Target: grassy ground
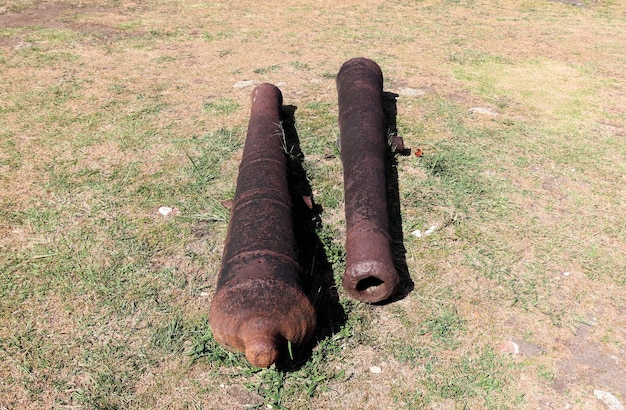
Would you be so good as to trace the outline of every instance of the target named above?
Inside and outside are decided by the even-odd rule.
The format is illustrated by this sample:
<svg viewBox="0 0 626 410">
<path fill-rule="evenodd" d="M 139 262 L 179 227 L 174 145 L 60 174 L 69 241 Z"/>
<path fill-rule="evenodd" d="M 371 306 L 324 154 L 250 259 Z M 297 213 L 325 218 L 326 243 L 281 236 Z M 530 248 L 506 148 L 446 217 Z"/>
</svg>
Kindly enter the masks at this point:
<svg viewBox="0 0 626 410">
<path fill-rule="evenodd" d="M 0 3 L 0 409 L 83 408 L 87 409 L 340 408 L 362 409 L 525 408 L 573 409 L 610 408 L 599 390 L 626 405 L 626 51 L 626 7 L 622 1 L 589 1 L 579 5 L 545 1 L 463 1 L 455 0 L 304 2 L 83 1 L 50 3 L 10 0 Z M 215 286 L 229 215 L 221 203 L 232 197 L 247 124 L 251 86 L 233 87 L 243 80 L 275 82 L 283 91 L 285 103 L 294 106 L 305 169 L 316 201 L 324 208 L 317 233 L 338 287 L 338 306 L 324 312 L 313 348 L 297 350 L 274 369 L 258 370 L 214 344 L 206 317 Z M 397 167 L 403 241 L 413 289 L 406 297 L 381 307 L 349 301 L 339 285 L 344 262 L 344 222 L 334 77 L 343 61 L 362 54 L 379 62 L 385 75 L 385 89 L 399 94 L 397 124 L 407 145 L 424 150 L 423 157 L 399 157 Z M 166 219 L 156 210 L 165 205 L 179 211 Z M 411 233 L 437 226 L 426 238 Z"/>
</svg>

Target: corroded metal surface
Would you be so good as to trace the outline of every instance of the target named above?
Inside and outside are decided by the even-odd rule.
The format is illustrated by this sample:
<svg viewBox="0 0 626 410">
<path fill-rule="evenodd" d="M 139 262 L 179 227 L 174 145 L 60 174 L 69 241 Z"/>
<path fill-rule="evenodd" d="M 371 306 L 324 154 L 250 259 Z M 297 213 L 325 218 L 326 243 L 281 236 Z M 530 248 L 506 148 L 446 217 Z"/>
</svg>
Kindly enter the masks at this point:
<svg viewBox="0 0 626 410">
<path fill-rule="evenodd" d="M 300 282 L 301 269 L 297 261 L 290 198 L 288 187 L 287 164 L 281 122 L 282 95 L 276 87 L 270 84 L 261 84 L 252 91 L 252 105 L 247 136 L 237 181 L 237 186 L 217 286 L 217 291 L 211 305 L 209 319 L 214 337 L 222 345 L 231 350 L 244 352 L 249 362 L 257 367 L 268 367 L 275 362 L 287 343 L 301 344 L 309 339 L 315 328 L 315 311 L 310 301 L 302 290 Z"/>
<path fill-rule="evenodd" d="M 387 200 L 386 161 L 387 142 L 382 103 L 383 77 L 380 67 L 373 61 L 365 58 L 356 58 L 343 63 L 337 77 L 341 155 L 344 177 L 345 207 L 347 231 L 346 236 L 346 270 L 343 277 L 343 286 L 349 295 L 359 300 L 371 303 L 383 301 L 393 294 L 399 284 L 399 277 L 393 263 L 389 231 L 389 222 Z"/>
</svg>

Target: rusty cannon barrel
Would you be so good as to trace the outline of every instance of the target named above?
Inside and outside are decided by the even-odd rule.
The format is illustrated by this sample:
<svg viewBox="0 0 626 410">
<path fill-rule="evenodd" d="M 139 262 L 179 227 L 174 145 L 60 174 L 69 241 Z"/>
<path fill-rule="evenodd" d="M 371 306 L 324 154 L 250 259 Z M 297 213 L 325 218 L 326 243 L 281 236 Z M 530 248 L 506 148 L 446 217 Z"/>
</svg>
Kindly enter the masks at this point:
<svg viewBox="0 0 626 410">
<path fill-rule="evenodd" d="M 382 103 L 383 77 L 381 69 L 374 61 L 364 58 L 355 58 L 344 62 L 336 78 L 338 97 L 341 159 L 343 165 L 346 225 L 346 268 L 343 278 L 344 289 L 353 298 L 370 303 L 380 302 L 390 297 L 398 287 L 399 277 L 393 262 L 389 224 L 387 197 L 386 158 L 388 148 Z"/>
<path fill-rule="evenodd" d="M 276 361 L 289 342 L 297 345 L 306 342 L 313 334 L 316 322 L 315 309 L 301 287 L 301 268 L 297 260 L 290 195 L 288 187 L 287 161 L 281 124 L 282 104 L 282 93 L 272 84 L 260 84 L 251 93 L 252 104 L 247 136 L 238 175 L 235 195 L 224 249 L 221 269 L 217 281 L 217 290 L 210 307 L 209 322 L 216 341 L 229 350 L 244 352 L 248 361 L 256 367 L 268 367 Z"/>
</svg>

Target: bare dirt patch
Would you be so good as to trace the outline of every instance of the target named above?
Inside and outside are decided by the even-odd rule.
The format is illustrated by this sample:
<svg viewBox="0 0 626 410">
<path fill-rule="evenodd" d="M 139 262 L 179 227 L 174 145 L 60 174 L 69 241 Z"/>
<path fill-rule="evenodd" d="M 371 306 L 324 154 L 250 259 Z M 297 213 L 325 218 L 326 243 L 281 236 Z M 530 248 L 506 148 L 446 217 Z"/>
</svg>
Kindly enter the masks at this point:
<svg viewBox="0 0 626 410">
<path fill-rule="evenodd" d="M 112 22 L 123 22 L 126 14 L 120 9 L 97 6 L 48 3 L 40 3 L 35 7 L 17 11 L 11 11 L 0 14 L 0 28 L 13 29 L 43 28 L 61 30 L 71 30 L 82 35 L 87 35 L 105 42 L 128 37 L 129 33 L 115 27 Z M 19 48 L 33 46 L 20 41 L 20 37 L 12 37 L 0 39 L 0 45 Z"/>
<path fill-rule="evenodd" d="M 0 27 L 5 28 L 19 28 L 36 26 L 40 26 L 48 28 L 64 28 L 64 24 L 61 20 L 66 16 L 70 15 L 72 7 L 68 5 L 57 4 L 41 3 L 35 8 L 31 8 L 18 12 L 8 12 L 0 14 Z"/>
<path fill-rule="evenodd" d="M 580 386 L 591 387 L 608 391 L 621 397 L 626 397 L 626 351 L 622 349 L 609 349 L 594 341 L 589 335 L 589 326 L 582 326 L 574 337 L 567 341 L 565 345 L 570 353 L 570 357 L 563 359 L 557 363 L 558 375 L 552 386 L 559 392 L 563 393 L 568 390 L 576 389 Z"/>
</svg>

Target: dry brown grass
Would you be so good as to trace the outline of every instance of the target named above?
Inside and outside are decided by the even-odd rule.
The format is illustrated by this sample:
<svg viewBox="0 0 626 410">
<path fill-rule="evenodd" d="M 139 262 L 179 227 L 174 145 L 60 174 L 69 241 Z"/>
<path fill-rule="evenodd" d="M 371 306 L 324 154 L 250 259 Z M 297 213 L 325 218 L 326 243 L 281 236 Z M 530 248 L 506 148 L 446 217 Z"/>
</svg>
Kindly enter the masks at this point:
<svg viewBox="0 0 626 410">
<path fill-rule="evenodd" d="M 625 405 L 626 217 L 626 144 L 626 7 L 618 1 L 590 1 L 580 7 L 545 1 L 281 2 L 43 2 L 10 0 L 0 6 L 0 388 L 0 408 L 258 408 L 279 402 L 287 408 L 604 408 L 592 390 L 608 390 Z M 279 84 L 286 104 L 295 105 L 305 165 L 317 201 L 322 204 L 327 255 L 339 276 L 344 231 L 340 160 L 334 156 L 337 135 L 334 74 L 346 59 L 362 55 L 376 60 L 384 70 L 386 90 L 420 89 L 425 95 L 398 99 L 398 127 L 408 146 L 424 148 L 424 158 L 400 158 L 398 167 L 406 259 L 415 289 L 402 300 L 383 306 L 364 306 L 340 299 L 349 319 L 342 327 L 323 337 L 302 369 L 253 372 L 236 359 L 190 361 L 188 355 L 207 332 L 204 320 L 213 291 L 227 224 L 218 203 L 232 196 L 248 112 L 250 87 L 232 87 L 242 79 Z M 165 219 L 154 212 L 161 205 L 177 206 L 181 216 Z M 507 339 L 520 344 L 520 354 L 509 355 L 499 350 Z M 411 231 L 446 225 L 428 238 L 415 238 Z M 310 398 L 303 390 L 316 374 L 323 376 Z M 470 113 L 472 107 L 492 108 L 498 116 Z"/>
</svg>

